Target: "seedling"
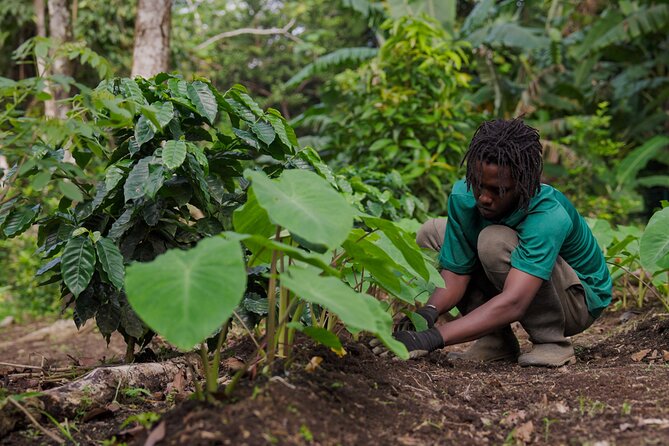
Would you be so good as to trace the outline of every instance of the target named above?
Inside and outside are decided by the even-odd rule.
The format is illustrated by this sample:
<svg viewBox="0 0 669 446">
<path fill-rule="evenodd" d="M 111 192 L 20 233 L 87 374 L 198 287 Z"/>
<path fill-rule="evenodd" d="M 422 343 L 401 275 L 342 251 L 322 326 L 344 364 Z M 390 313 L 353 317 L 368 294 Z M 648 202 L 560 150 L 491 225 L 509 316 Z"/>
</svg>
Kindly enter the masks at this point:
<svg viewBox="0 0 669 446">
<path fill-rule="evenodd" d="M 551 419 L 547 417 L 543 417 L 544 429 L 544 441 L 548 444 L 550 426 L 554 423 L 558 422 L 560 420 L 555 419 Z"/>
<path fill-rule="evenodd" d="M 141 397 L 143 395 L 149 397 L 151 396 L 151 394 L 147 389 L 135 387 L 129 387 L 123 389 L 123 395 L 129 398 L 133 399 Z"/>
<path fill-rule="evenodd" d="M 302 424 L 299 431 L 303 438 L 308 442 L 312 442 L 314 439 L 313 435 L 309 429 L 305 424 Z"/>
<path fill-rule="evenodd" d="M 129 416 L 122 424 L 120 428 L 122 429 L 130 424 L 135 423 L 143 427 L 148 430 L 160 419 L 160 415 L 154 412 L 144 412 Z"/>
<path fill-rule="evenodd" d="M 625 401 L 626 402 L 623 402 L 621 409 L 621 414 L 624 415 L 630 415 L 632 410 L 632 404 L 629 403 Z"/>
</svg>

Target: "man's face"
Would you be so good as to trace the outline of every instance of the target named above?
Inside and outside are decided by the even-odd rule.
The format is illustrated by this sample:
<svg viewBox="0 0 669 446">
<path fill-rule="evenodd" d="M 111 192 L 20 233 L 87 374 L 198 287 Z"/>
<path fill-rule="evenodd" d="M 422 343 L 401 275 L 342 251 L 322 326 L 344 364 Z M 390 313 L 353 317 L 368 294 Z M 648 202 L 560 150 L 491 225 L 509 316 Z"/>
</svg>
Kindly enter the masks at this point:
<svg viewBox="0 0 669 446">
<path fill-rule="evenodd" d="M 506 216 L 515 211 L 518 205 L 519 195 L 515 188 L 515 182 L 511 176 L 509 167 L 501 167 L 496 164 L 485 162 L 479 162 L 476 167 L 482 172 L 480 188 L 472 185 L 474 195 L 479 212 L 485 219 L 492 220 L 498 220 Z M 500 195 L 502 190 L 504 190 L 504 194 Z"/>
</svg>

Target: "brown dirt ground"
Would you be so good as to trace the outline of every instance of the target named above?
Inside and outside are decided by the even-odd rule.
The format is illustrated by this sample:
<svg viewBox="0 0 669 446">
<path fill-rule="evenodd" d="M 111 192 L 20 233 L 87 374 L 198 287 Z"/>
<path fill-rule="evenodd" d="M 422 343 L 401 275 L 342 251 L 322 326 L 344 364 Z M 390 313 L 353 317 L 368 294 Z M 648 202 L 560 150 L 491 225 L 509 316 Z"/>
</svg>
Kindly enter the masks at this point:
<svg viewBox="0 0 669 446">
<path fill-rule="evenodd" d="M 416 361 L 403 362 L 374 356 L 363 342 L 346 342 L 347 354 L 341 358 L 325 348 L 298 341 L 294 362 L 269 379 L 259 374 L 254 380 L 242 380 L 232 399 L 213 406 L 159 393 L 119 398 L 120 408 L 84 422 L 85 415 L 69 424 L 74 438 L 80 444 L 114 444 L 145 444 L 149 432 L 141 427 L 120 426 L 130 415 L 151 411 L 163 414 L 148 438 L 161 440 L 158 445 L 393 445 L 482 445 L 551 444 L 604 446 L 609 445 L 669 445 L 669 314 L 650 308 L 642 314 L 608 312 L 585 333 L 574 337 L 578 363 L 557 369 L 523 368 L 511 363 L 477 364 L 448 361 L 446 351 L 467 347 L 448 348 Z M 101 360 L 114 362 L 123 357 L 123 341 L 114 337 L 108 349 L 99 334 L 90 329 L 82 333 L 24 341 L 21 336 L 34 333 L 46 322 L 0 329 L 0 362 L 41 365 L 43 356 L 51 370 L 70 366 L 76 372 Z M 13 393 L 38 390 L 55 385 L 50 379 L 55 373 L 36 372 L 27 377 L 28 369 L 0 364 L 0 392 Z M 0 445 L 53 444 L 29 424 L 0 441 Z M 251 348 L 241 341 L 228 355 L 244 356 Z M 324 360 L 310 372 L 307 366 L 315 356 Z M 523 350 L 530 348 L 522 330 L 517 328 Z M 44 425 L 56 430 L 45 420 Z"/>
</svg>

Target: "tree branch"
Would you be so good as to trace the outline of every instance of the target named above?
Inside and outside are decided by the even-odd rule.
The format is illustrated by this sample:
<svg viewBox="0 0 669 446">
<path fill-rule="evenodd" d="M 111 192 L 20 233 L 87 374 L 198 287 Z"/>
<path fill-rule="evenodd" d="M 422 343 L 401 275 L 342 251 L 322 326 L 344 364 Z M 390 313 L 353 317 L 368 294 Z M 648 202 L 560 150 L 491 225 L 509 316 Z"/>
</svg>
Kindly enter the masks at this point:
<svg viewBox="0 0 669 446">
<path fill-rule="evenodd" d="M 273 35 L 278 34 L 283 35 L 297 42 L 301 42 L 300 39 L 292 35 L 289 31 L 291 27 L 295 24 L 295 20 L 293 17 L 283 28 L 242 28 L 221 33 L 210 38 L 195 47 L 196 51 L 202 49 L 220 40 L 227 38 L 246 34 L 261 35 Z"/>
</svg>

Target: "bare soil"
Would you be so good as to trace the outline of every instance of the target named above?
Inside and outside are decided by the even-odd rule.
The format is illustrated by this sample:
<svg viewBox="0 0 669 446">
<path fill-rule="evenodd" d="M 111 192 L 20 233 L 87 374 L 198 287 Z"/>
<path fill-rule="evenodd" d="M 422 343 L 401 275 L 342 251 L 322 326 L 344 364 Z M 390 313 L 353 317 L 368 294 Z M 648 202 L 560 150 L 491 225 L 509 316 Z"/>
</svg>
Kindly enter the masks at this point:
<svg viewBox="0 0 669 446">
<path fill-rule="evenodd" d="M 79 444 L 238 445 L 489 445 L 515 444 L 586 445 L 669 445 L 669 314 L 650 308 L 641 314 L 607 312 L 586 333 L 573 337 L 578 363 L 556 369 L 524 368 L 512 363 L 478 364 L 447 360 L 447 351 L 466 349 L 466 345 L 443 349 L 419 360 L 404 362 L 374 356 L 364 342 L 346 341 L 346 355 L 341 358 L 331 351 L 303 340 L 297 343 L 294 362 L 280 365 L 272 379 L 261 373 L 241 381 L 233 397 L 214 405 L 190 401 L 173 387 L 152 393 L 121 389 L 116 404 L 99 413 L 82 413 L 66 424 L 74 440 Z M 42 322 L 0 329 L 0 387 L 7 394 L 42 390 L 82 373 L 96 363 L 120 361 L 125 350 L 121 339 L 113 338 L 109 348 L 96 330 L 25 341 L 24 337 L 49 324 Z M 0 445 L 56 444 L 28 421 L 23 428 L 0 440 Z M 250 343 L 241 340 L 224 354 L 222 378 L 252 350 Z M 124 422 L 133 415 L 146 420 L 148 411 L 162 415 L 149 431 L 136 422 Z M 522 329 L 516 328 L 524 351 L 530 348 Z M 60 435 L 53 423 L 42 420 L 43 426 Z M 72 377 L 64 377 L 60 370 L 70 367 Z M 5 363 L 38 366 L 34 369 Z"/>
</svg>

